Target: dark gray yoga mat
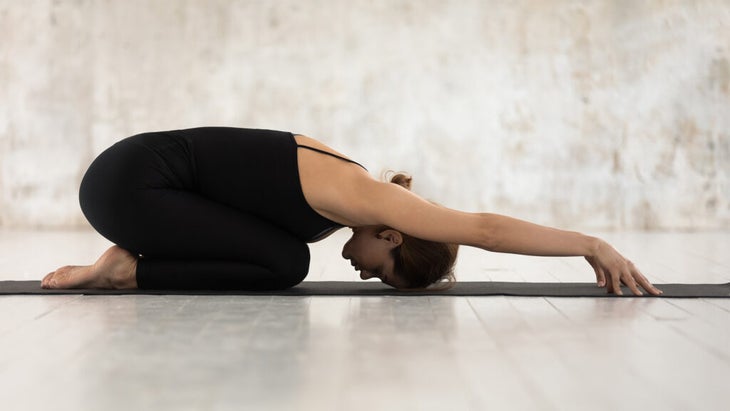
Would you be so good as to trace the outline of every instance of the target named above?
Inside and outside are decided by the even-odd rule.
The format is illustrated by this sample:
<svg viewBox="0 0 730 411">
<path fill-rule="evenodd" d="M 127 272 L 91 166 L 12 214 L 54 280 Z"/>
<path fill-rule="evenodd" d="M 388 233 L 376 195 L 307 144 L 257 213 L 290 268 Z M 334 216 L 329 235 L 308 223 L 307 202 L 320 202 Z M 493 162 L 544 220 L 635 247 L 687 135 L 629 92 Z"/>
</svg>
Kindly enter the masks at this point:
<svg viewBox="0 0 730 411">
<path fill-rule="evenodd" d="M 306 281 L 290 289 L 277 291 L 252 291 L 230 290 L 217 291 L 195 290 L 110 290 L 88 289 L 54 290 L 41 289 L 39 281 L 0 281 L 0 295 L 51 295 L 55 294 L 114 295 L 132 294 L 147 295 L 266 295 L 289 296 L 408 296 L 438 295 L 445 296 L 492 296 L 496 295 L 513 296 L 576 297 L 615 297 L 611 295 L 607 295 L 605 289 L 599 288 L 593 283 L 536 283 L 514 282 L 457 282 L 453 288 L 443 291 L 430 290 L 415 292 L 399 291 L 377 282 L 348 281 Z M 661 297 L 684 298 L 730 298 L 730 283 L 723 284 L 655 284 L 664 293 Z M 624 297 L 632 294 L 623 287 Z"/>
</svg>

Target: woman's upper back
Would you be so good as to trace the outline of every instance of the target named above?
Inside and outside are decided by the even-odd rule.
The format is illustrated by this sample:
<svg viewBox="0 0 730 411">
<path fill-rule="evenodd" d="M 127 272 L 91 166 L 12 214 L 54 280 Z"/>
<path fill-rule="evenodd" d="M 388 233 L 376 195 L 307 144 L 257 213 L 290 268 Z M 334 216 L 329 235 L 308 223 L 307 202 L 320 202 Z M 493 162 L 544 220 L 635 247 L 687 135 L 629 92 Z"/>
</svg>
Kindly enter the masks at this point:
<svg viewBox="0 0 730 411">
<path fill-rule="evenodd" d="M 353 208 L 358 202 L 363 200 L 354 188 L 368 181 L 374 181 L 366 169 L 343 154 L 312 138 L 303 135 L 295 134 L 294 138 L 299 148 L 297 154 L 301 187 L 307 202 L 319 214 L 342 225 L 353 226 L 360 225 L 358 221 L 349 216 L 342 213 L 343 209 Z"/>
</svg>

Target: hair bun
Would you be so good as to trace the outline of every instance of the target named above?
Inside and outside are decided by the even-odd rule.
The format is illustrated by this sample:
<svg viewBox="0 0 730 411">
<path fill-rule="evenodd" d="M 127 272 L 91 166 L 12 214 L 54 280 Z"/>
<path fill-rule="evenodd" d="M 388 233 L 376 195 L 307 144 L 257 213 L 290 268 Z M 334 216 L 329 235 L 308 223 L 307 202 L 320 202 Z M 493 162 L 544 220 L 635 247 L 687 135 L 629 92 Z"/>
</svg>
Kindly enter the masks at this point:
<svg viewBox="0 0 730 411">
<path fill-rule="evenodd" d="M 396 173 L 390 180 L 391 183 L 397 184 L 409 190 L 411 189 L 412 179 L 412 177 L 402 173 Z"/>
</svg>

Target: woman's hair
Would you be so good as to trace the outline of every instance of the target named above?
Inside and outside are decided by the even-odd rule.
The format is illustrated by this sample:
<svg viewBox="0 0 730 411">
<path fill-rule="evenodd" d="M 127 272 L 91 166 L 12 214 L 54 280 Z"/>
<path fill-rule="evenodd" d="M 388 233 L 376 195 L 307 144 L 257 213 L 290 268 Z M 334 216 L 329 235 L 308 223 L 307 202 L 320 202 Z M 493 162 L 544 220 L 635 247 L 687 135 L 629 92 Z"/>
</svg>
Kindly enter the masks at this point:
<svg viewBox="0 0 730 411">
<path fill-rule="evenodd" d="M 455 284 L 454 267 L 458 251 L 458 244 L 452 244 L 436 242 L 416 238 L 401 232 L 403 240 L 401 244 L 390 252 L 394 259 L 394 273 L 408 283 L 406 289 L 414 291 L 422 290 L 436 283 L 441 283 L 429 289 L 444 290 L 449 289 Z M 402 186 L 410 191 L 412 178 L 405 173 L 389 171 L 382 176 L 387 180 L 389 174 L 394 173 L 389 182 Z"/>
</svg>

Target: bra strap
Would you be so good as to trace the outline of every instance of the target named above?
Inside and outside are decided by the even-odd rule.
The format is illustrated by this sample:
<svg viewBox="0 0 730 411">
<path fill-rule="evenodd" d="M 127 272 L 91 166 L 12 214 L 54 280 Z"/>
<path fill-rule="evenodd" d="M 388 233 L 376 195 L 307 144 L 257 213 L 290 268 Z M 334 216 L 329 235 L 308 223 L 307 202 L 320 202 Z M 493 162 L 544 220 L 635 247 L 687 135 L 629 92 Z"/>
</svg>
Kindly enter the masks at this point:
<svg viewBox="0 0 730 411">
<path fill-rule="evenodd" d="M 301 145 L 297 144 L 297 147 L 299 147 L 307 149 L 321 153 L 327 155 L 358 165 L 367 171 L 367 168 L 366 168 L 360 164 L 354 161 L 338 155 L 333 153 L 328 152 L 314 147 L 312 147 L 305 145 Z"/>
</svg>

